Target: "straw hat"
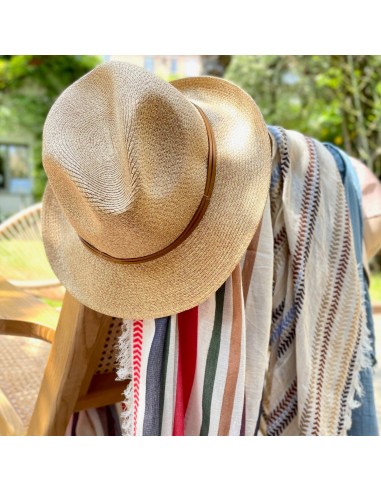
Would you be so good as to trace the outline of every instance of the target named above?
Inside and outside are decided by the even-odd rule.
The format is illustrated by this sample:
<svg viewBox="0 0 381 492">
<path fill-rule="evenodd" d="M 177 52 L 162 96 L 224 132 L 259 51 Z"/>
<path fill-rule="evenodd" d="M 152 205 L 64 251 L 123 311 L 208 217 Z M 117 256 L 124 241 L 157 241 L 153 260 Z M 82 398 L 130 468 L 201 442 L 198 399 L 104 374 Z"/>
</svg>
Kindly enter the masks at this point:
<svg viewBox="0 0 381 492">
<path fill-rule="evenodd" d="M 241 259 L 260 221 L 268 194 L 271 165 L 271 153 L 268 133 L 260 111 L 249 95 L 232 83 L 213 77 L 186 78 L 170 84 L 136 66 L 120 62 L 108 62 L 97 67 L 66 89 L 51 108 L 45 123 L 43 135 L 43 164 L 49 179 L 43 199 L 42 227 L 45 249 L 54 272 L 71 294 L 84 304 L 97 311 L 113 316 L 134 319 L 167 316 L 193 307 L 202 302 L 221 286 Z"/>
</svg>

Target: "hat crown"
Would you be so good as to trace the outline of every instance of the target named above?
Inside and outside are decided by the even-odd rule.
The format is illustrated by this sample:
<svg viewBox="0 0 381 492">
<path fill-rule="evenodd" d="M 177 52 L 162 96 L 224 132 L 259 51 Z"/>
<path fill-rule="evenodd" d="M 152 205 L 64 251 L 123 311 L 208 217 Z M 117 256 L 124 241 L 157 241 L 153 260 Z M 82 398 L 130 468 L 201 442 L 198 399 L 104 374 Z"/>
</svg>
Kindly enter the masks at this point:
<svg viewBox="0 0 381 492">
<path fill-rule="evenodd" d="M 271 170 L 271 156 L 268 132 L 261 113 L 252 98 L 236 85 L 216 77 L 191 77 L 167 83 L 139 68 L 123 64 L 108 64 L 99 67 L 64 92 L 53 107 L 47 119 L 44 134 L 44 165 L 50 178 L 43 197 L 42 232 L 46 252 L 55 273 L 67 290 L 82 303 L 99 312 L 127 319 L 146 319 L 172 315 L 200 304 L 221 286 L 242 258 L 259 225 L 268 196 Z"/>
<path fill-rule="evenodd" d="M 203 196 L 207 170 L 208 141 L 204 123 L 196 108 L 175 88 L 139 67 L 119 62 L 110 62 L 97 67 L 64 91 L 54 104 L 46 120 L 43 137 L 43 163 L 51 186 L 66 216 L 79 236 L 100 250 L 114 257 L 131 258 L 152 254 L 164 248 L 180 235 L 192 218 Z"/>
</svg>

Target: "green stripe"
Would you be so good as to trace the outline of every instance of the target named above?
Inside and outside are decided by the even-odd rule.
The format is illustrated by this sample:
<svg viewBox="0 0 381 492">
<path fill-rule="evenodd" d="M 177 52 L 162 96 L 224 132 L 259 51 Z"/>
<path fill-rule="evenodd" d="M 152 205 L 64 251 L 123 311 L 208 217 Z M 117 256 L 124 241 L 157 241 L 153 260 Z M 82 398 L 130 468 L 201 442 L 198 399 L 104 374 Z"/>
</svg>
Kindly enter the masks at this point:
<svg viewBox="0 0 381 492">
<path fill-rule="evenodd" d="M 202 423 L 200 433 L 201 436 L 207 436 L 209 431 L 211 405 L 213 390 L 217 367 L 218 357 L 220 348 L 222 320 L 225 289 L 225 282 L 218 290 L 216 293 L 216 303 L 214 325 L 206 363 L 202 402 Z"/>
<path fill-rule="evenodd" d="M 161 370 L 160 391 L 160 396 L 159 425 L 160 435 L 161 433 L 163 416 L 164 402 L 166 379 L 168 361 L 169 349 L 171 334 L 171 317 L 168 317 L 168 324 L 166 332 L 166 337 L 164 347 L 163 358 Z"/>
</svg>

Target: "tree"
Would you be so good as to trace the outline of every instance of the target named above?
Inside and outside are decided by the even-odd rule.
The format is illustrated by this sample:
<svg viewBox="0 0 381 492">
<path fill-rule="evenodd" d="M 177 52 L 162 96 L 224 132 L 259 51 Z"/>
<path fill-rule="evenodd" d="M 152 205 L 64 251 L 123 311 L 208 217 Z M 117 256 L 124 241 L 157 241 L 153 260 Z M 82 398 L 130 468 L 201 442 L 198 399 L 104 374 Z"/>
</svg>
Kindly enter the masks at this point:
<svg viewBox="0 0 381 492">
<path fill-rule="evenodd" d="M 230 55 L 202 55 L 202 71 L 204 75 L 223 77 L 224 73 L 228 66 L 231 60 L 232 56 Z"/>
<path fill-rule="evenodd" d="M 294 129 L 313 136 L 324 141 L 330 141 L 344 148 L 348 153 L 361 159 L 377 174 L 381 177 L 381 56 L 350 55 L 310 56 L 234 56 L 225 74 L 226 78 L 235 82 L 245 89 L 255 100 L 259 106 L 267 123 L 279 125 L 289 129 Z"/>
<path fill-rule="evenodd" d="M 1 55 L 0 60 L 0 133 L 4 134 L 25 132 L 32 136 L 35 143 L 33 151 L 34 157 L 34 181 L 35 185 L 34 192 L 36 199 L 40 199 L 46 183 L 46 177 L 42 166 L 41 153 L 41 142 L 43 125 L 48 112 L 58 95 L 69 85 L 90 70 L 100 62 L 100 57 L 75 55 L 54 55 L 50 56 L 32 55 Z"/>
</svg>

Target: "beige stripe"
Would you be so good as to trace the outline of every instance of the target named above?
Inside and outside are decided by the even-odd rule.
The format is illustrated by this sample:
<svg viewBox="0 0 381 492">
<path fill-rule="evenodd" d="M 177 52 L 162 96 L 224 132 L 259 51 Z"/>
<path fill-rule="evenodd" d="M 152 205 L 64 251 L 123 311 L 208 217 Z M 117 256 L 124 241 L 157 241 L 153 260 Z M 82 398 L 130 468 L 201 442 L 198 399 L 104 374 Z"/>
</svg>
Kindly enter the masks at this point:
<svg viewBox="0 0 381 492">
<path fill-rule="evenodd" d="M 270 331 L 271 325 L 273 268 L 274 258 L 272 245 L 274 241 L 271 217 L 270 202 L 268 198 L 264 211 L 259 241 L 251 281 L 245 306 L 245 330 L 246 334 L 245 361 L 246 366 L 245 377 L 245 434 L 250 436 L 254 435 L 259 413 L 259 406 L 262 396 L 265 379 L 265 372 L 268 365 Z"/>
<path fill-rule="evenodd" d="M 218 435 L 228 435 L 229 433 L 232 413 L 240 364 L 241 343 L 242 321 L 242 285 L 240 265 L 237 265 L 232 274 L 232 286 L 233 308 L 232 330 L 231 335 L 229 361 L 221 412 Z"/>
<path fill-rule="evenodd" d="M 255 261 L 258 245 L 262 223 L 262 217 L 256 231 L 246 253 L 242 273 L 242 281 L 244 302 L 246 306 L 246 301 L 248 293 L 251 280 L 252 273 Z"/>
<path fill-rule="evenodd" d="M 246 396 L 245 391 L 246 363 L 246 333 L 247 333 L 245 321 L 245 314 L 244 309 L 242 309 L 241 332 L 241 341 L 239 365 L 236 386 L 233 402 L 232 412 L 230 420 L 229 436 L 240 436 L 244 405 L 246 405 L 245 400 Z M 243 306 L 243 297 L 241 297 L 241 303 Z"/>
</svg>

